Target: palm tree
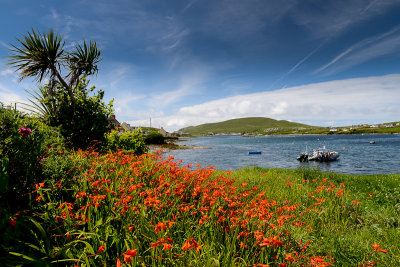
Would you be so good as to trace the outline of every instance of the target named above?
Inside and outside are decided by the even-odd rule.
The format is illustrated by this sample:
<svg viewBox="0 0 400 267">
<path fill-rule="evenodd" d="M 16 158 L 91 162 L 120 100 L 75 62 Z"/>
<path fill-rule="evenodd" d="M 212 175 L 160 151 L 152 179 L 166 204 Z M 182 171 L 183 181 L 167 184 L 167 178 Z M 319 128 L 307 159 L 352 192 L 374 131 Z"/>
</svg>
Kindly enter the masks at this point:
<svg viewBox="0 0 400 267">
<path fill-rule="evenodd" d="M 16 68 L 20 75 L 20 80 L 30 77 L 34 77 L 37 81 L 42 82 L 44 78 L 49 78 L 49 82 L 47 88 L 47 95 L 51 97 L 54 95 L 54 89 L 58 83 L 62 85 L 68 93 L 72 106 L 75 106 L 75 98 L 73 92 L 73 87 L 76 86 L 81 75 L 92 75 L 98 71 L 97 64 L 101 60 L 100 55 L 101 53 L 96 43 L 91 41 L 88 45 L 84 40 L 83 45 L 77 44 L 74 50 L 68 52 L 64 48 L 65 42 L 60 34 L 54 33 L 53 29 L 46 33 L 35 32 L 32 28 L 32 32 L 28 32 L 22 39 L 17 38 L 18 46 L 11 44 L 10 54 L 8 64 Z M 66 68 L 70 70 L 66 76 L 61 76 L 61 71 Z"/>
</svg>

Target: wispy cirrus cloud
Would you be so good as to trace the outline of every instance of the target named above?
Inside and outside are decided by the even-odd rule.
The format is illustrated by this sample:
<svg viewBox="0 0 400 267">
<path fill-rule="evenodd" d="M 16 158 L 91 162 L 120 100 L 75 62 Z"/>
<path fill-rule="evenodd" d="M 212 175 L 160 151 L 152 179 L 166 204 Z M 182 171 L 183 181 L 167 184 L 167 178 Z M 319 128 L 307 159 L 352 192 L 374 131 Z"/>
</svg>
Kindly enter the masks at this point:
<svg viewBox="0 0 400 267">
<path fill-rule="evenodd" d="M 352 67 L 381 56 L 391 54 L 395 52 L 400 50 L 399 43 L 400 45 L 400 27 L 396 27 L 380 35 L 365 39 L 349 47 L 344 51 L 340 53 L 334 58 L 331 61 L 314 71 L 314 74 L 322 72 L 327 70 L 331 70 L 327 73 L 331 74 L 351 67 Z"/>
<path fill-rule="evenodd" d="M 310 8 L 310 5 L 304 5 L 304 1 L 297 1 L 295 8 L 291 9 L 291 16 L 298 25 L 308 29 L 310 36 L 317 38 L 332 38 L 357 25 L 360 23 L 382 14 L 391 8 L 400 5 L 400 2 L 393 0 L 383 0 L 379 1 L 373 0 L 368 1 L 362 0 L 341 1 L 329 0 L 322 5 L 314 5 L 315 9 Z"/>
<path fill-rule="evenodd" d="M 172 131 L 186 126 L 219 121 L 242 117 L 258 116 L 289 120 L 317 125 L 332 125 L 333 121 L 339 125 L 363 123 L 370 123 L 399 120 L 400 108 L 397 101 L 400 97 L 400 74 L 392 75 L 351 79 L 326 82 L 306 85 L 259 93 L 233 96 L 192 106 L 182 107 L 174 115 L 163 117 L 153 118 L 154 123 L 161 125 Z M 132 121 L 133 125 L 143 123 L 142 121 Z"/>
<path fill-rule="evenodd" d="M 154 108 L 155 107 L 161 109 L 168 106 L 173 104 L 181 100 L 185 97 L 192 95 L 199 94 L 202 86 L 207 79 L 209 75 L 208 71 L 203 69 L 198 69 L 181 74 L 179 85 L 176 89 L 171 89 L 164 92 L 159 92 L 151 94 L 149 101 L 149 106 Z"/>
<path fill-rule="evenodd" d="M 8 50 L 12 48 L 10 45 L 0 40 L 0 45 L 2 46 Z"/>
</svg>

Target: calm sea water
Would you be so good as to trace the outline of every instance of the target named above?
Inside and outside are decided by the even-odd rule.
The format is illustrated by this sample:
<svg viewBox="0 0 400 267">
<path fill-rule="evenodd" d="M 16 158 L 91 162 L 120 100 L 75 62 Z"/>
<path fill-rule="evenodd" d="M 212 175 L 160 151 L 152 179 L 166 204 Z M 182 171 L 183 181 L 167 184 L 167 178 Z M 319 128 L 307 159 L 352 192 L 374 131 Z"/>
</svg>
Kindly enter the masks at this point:
<svg viewBox="0 0 400 267">
<path fill-rule="evenodd" d="M 173 151 L 169 154 L 174 156 L 176 160 L 182 160 L 183 164 L 201 164 L 202 167 L 213 166 L 217 169 L 232 170 L 248 166 L 259 166 L 265 168 L 276 168 L 295 169 L 301 166 L 306 166 L 319 167 L 321 170 L 339 173 L 354 174 L 377 174 L 400 173 L 400 135 L 320 135 L 316 136 L 262 137 L 249 138 L 238 136 L 219 136 L 195 138 L 182 142 L 182 144 L 198 146 L 209 147 L 209 149 L 200 149 L 178 150 Z M 337 161 L 326 163 L 311 162 L 303 163 L 296 160 L 297 156 L 306 149 L 306 145 L 308 148 L 308 152 L 323 146 L 330 150 L 339 151 L 340 157 Z M 248 155 L 248 151 L 261 151 L 262 155 Z M 369 144 L 373 139 L 376 144 Z"/>
</svg>

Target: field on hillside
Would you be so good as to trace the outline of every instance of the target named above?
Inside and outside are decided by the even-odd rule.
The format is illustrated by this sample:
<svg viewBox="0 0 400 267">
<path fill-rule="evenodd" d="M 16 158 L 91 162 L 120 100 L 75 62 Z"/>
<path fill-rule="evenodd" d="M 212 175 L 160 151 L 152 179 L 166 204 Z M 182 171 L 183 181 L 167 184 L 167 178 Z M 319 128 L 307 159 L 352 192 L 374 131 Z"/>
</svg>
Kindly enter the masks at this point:
<svg viewBox="0 0 400 267">
<path fill-rule="evenodd" d="M 256 117 L 246 118 L 234 119 L 226 121 L 216 123 L 212 123 L 204 124 L 197 126 L 193 126 L 181 129 L 182 132 L 194 135 L 206 135 L 211 133 L 215 134 L 220 133 L 262 133 L 266 134 L 270 132 L 283 131 L 287 130 L 291 132 L 297 129 L 316 129 L 321 127 L 315 127 L 303 124 L 291 122 L 283 120 L 276 120 L 268 118 Z"/>
</svg>

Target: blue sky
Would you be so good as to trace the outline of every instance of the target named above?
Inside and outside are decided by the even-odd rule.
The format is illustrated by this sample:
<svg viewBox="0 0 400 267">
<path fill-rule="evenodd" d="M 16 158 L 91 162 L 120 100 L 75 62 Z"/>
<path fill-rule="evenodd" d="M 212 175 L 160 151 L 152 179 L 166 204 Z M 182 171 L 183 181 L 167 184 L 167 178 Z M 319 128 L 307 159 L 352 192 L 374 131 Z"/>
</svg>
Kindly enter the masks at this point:
<svg viewBox="0 0 400 267">
<path fill-rule="evenodd" d="M 0 0 L 0 101 L 7 103 L 27 101 L 26 91 L 37 88 L 38 84 L 31 80 L 18 81 L 18 75 L 6 65 L 9 44 L 16 44 L 15 39 L 33 28 L 42 31 L 53 29 L 62 34 L 68 48 L 84 40 L 94 40 L 101 46 L 103 59 L 99 65 L 99 73 L 90 80 L 97 88 L 105 90 L 107 101 L 113 98 L 117 119 L 136 125 L 148 126 L 150 116 L 153 126 L 161 126 L 171 131 L 186 126 L 250 116 L 259 116 L 293 121 L 322 126 L 335 126 L 396 121 L 400 119 L 400 0 L 327 0 L 323 1 L 301 0 L 179 0 L 137 1 L 133 0 L 61 1 L 40 1 Z"/>
</svg>

